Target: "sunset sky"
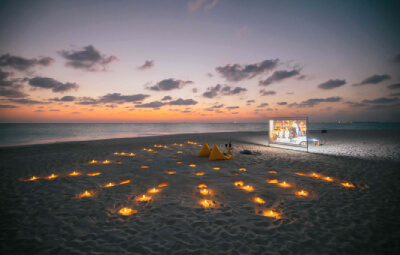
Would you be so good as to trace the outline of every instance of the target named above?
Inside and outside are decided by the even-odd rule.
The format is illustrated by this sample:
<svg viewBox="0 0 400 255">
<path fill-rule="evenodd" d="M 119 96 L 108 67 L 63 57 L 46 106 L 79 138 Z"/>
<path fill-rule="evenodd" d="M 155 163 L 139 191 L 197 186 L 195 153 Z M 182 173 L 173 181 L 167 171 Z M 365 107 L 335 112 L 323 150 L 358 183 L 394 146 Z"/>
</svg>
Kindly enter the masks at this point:
<svg viewBox="0 0 400 255">
<path fill-rule="evenodd" d="M 321 121 L 400 121 L 400 1 L 299 1 L 190 0 L 180 1 L 155 0 L 143 1 L 81 1 L 0 1 L 0 122 L 30 122 L 52 123 L 65 122 L 265 122 L 269 117 L 308 116 L 312 122 Z"/>
</svg>

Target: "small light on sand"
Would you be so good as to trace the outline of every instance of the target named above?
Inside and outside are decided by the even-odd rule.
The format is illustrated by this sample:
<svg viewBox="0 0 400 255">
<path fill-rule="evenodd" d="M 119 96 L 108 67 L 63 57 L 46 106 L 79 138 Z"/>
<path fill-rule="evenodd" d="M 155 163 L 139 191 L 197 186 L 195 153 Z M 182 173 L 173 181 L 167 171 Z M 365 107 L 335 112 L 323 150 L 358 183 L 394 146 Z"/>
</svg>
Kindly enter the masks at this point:
<svg viewBox="0 0 400 255">
<path fill-rule="evenodd" d="M 296 175 L 306 176 L 306 174 L 302 172 L 295 172 Z"/>
<path fill-rule="evenodd" d="M 145 201 L 149 201 L 153 198 L 150 196 L 143 195 L 137 198 L 138 201 L 143 201 L 141 202 Z"/>
<path fill-rule="evenodd" d="M 240 175 L 236 172 L 232 172 L 232 175 L 236 175 L 234 176 Z"/>
<path fill-rule="evenodd" d="M 255 191 L 254 190 L 253 186 L 249 185 L 245 186 L 242 186 L 241 188 L 246 191 L 251 192 Z"/>
<path fill-rule="evenodd" d="M 96 176 L 101 174 L 101 172 L 91 172 L 86 175 L 90 176 Z"/>
<path fill-rule="evenodd" d="M 146 151 L 152 152 L 154 150 L 150 148 L 151 149 L 149 149 Z"/>
<path fill-rule="evenodd" d="M 68 175 L 70 176 L 77 176 L 81 174 L 81 173 L 73 171 L 73 172 Z"/>
<path fill-rule="evenodd" d="M 182 154 L 184 152 L 180 151 L 177 151 L 178 154 Z"/>
<path fill-rule="evenodd" d="M 141 168 L 144 169 L 148 168 L 150 167 L 146 165 L 142 165 Z"/>
<path fill-rule="evenodd" d="M 29 179 L 27 180 L 31 181 L 34 181 L 40 178 L 34 176 Z"/>
<path fill-rule="evenodd" d="M 246 168 L 239 168 L 240 171 L 247 171 Z"/>
<path fill-rule="evenodd" d="M 137 154 L 131 153 L 130 152 L 129 156 L 135 156 Z"/>
<path fill-rule="evenodd" d="M 320 174 L 316 174 L 315 172 L 311 174 L 310 173 L 310 177 L 316 178 L 320 178 L 322 176 Z"/>
<path fill-rule="evenodd" d="M 143 157 L 144 155 L 145 154 L 141 154 L 137 155 L 137 157 Z"/>
<path fill-rule="evenodd" d="M 254 199 L 253 197 L 253 201 L 256 203 L 261 204 L 265 204 L 265 201 L 259 197 L 255 197 Z"/>
<path fill-rule="evenodd" d="M 52 175 L 45 177 L 48 179 L 53 179 L 58 177 L 58 175 L 56 175 L 52 174 Z"/>
<path fill-rule="evenodd" d="M 269 210 L 264 210 L 262 214 L 263 216 L 270 217 L 278 219 L 280 218 L 280 214 L 272 209 L 267 209 Z"/>
<path fill-rule="evenodd" d="M 213 167 L 214 170 L 220 170 L 220 167 Z"/>
<path fill-rule="evenodd" d="M 308 192 L 303 190 L 299 191 L 298 190 L 295 194 L 298 196 L 308 196 Z"/>
<path fill-rule="evenodd" d="M 234 182 L 234 185 L 237 186 L 243 186 L 244 184 L 244 182 L 242 181 L 238 181 Z"/>
<path fill-rule="evenodd" d="M 111 183 L 109 183 L 103 187 L 107 187 L 106 188 L 115 186 L 115 184 L 110 182 Z"/>
<path fill-rule="evenodd" d="M 205 184 L 199 184 L 198 187 L 201 188 L 207 188 L 207 185 Z"/>
<path fill-rule="evenodd" d="M 122 215 L 127 216 L 134 214 L 138 213 L 137 212 L 137 210 L 133 210 L 130 208 L 124 207 L 122 208 L 117 212 Z"/>
<path fill-rule="evenodd" d="M 292 186 L 284 181 L 283 183 L 278 183 L 279 186 L 286 188 L 286 187 L 290 187 Z"/>
<path fill-rule="evenodd" d="M 121 152 L 120 155 L 126 155 L 126 153 L 125 152 Z"/>
<path fill-rule="evenodd" d="M 183 162 L 176 162 L 177 164 L 181 164 Z"/>
<path fill-rule="evenodd" d="M 200 193 L 204 195 L 209 195 L 210 193 L 210 191 L 206 189 L 202 189 L 201 188 Z"/>
<path fill-rule="evenodd" d="M 202 206 L 207 208 L 209 207 L 213 207 L 214 205 L 213 201 L 211 200 L 207 200 L 205 199 L 200 202 Z"/>
<path fill-rule="evenodd" d="M 196 172 L 195 175 L 200 176 L 204 175 L 206 173 L 204 172 Z"/>
<path fill-rule="evenodd" d="M 333 179 L 332 178 L 328 176 L 329 177 L 322 178 L 325 180 L 329 182 L 333 182 Z"/>
<path fill-rule="evenodd" d="M 113 163 L 117 164 L 122 164 L 124 162 L 120 161 L 117 161 Z"/>
<path fill-rule="evenodd" d="M 269 170 L 271 171 L 268 171 L 268 173 L 274 174 L 278 173 L 277 172 L 273 170 Z"/>
<path fill-rule="evenodd" d="M 114 152 L 116 153 L 112 153 L 115 155 L 121 155 L 117 152 Z"/>
<path fill-rule="evenodd" d="M 176 174 L 176 171 L 167 171 L 164 173 L 169 174 Z"/>
<path fill-rule="evenodd" d="M 151 189 L 147 192 L 152 193 L 157 193 L 161 190 L 154 188 L 152 189 Z"/>
<path fill-rule="evenodd" d="M 276 179 L 266 179 L 266 182 L 271 183 L 278 183 L 278 180 Z"/>
<path fill-rule="evenodd" d="M 158 185 L 158 187 L 161 187 L 159 188 L 164 187 L 168 186 L 168 182 L 165 182 Z"/>
<path fill-rule="evenodd" d="M 354 188 L 355 187 L 352 183 L 346 182 L 345 183 L 341 183 L 342 186 L 348 188 Z"/>
<path fill-rule="evenodd" d="M 111 162 L 107 160 L 106 160 L 101 163 L 103 164 L 109 164 Z"/>
<path fill-rule="evenodd" d="M 120 184 L 125 184 L 130 183 L 130 180 L 123 180 L 125 181 L 121 181 Z"/>
<path fill-rule="evenodd" d="M 147 159 L 145 160 L 147 161 L 152 161 L 154 159 L 149 158 Z"/>
<path fill-rule="evenodd" d="M 94 164 L 98 162 L 99 161 L 93 160 L 88 163 L 90 164 Z"/>
<path fill-rule="evenodd" d="M 189 167 L 196 167 L 196 164 L 190 164 Z"/>
<path fill-rule="evenodd" d="M 89 191 L 86 190 L 84 193 L 79 194 L 79 198 L 88 197 L 93 196 L 93 193 Z"/>
<path fill-rule="evenodd" d="M 145 148 L 143 148 L 143 151 L 147 151 L 147 149 Z"/>
</svg>

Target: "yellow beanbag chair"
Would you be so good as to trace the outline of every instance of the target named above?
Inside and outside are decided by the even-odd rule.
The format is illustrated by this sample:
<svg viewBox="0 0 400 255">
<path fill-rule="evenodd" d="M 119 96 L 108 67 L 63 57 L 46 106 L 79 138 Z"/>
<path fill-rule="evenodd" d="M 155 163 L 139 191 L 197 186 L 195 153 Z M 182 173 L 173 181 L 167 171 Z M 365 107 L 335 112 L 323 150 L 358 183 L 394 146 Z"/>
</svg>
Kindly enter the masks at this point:
<svg viewBox="0 0 400 255">
<path fill-rule="evenodd" d="M 222 160 L 231 159 L 235 157 L 232 155 L 225 156 L 220 150 L 216 144 L 214 144 L 209 157 L 209 160 Z"/>
<path fill-rule="evenodd" d="M 205 142 L 201 150 L 198 154 L 199 157 L 209 157 L 211 152 L 211 151 L 208 144 L 206 143 L 208 142 Z"/>
</svg>

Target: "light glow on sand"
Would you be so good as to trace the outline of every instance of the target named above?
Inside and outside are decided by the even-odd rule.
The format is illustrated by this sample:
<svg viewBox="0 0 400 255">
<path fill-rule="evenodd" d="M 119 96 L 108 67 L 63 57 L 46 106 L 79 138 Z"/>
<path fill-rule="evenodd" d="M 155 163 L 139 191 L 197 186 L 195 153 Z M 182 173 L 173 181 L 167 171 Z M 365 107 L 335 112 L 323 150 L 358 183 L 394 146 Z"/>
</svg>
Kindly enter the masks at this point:
<svg viewBox="0 0 400 255">
<path fill-rule="evenodd" d="M 149 193 L 156 193 L 160 192 L 160 190 L 155 188 L 148 190 Z"/>
<path fill-rule="evenodd" d="M 352 183 L 348 182 L 344 182 L 346 183 L 341 183 L 342 186 L 348 188 L 354 188 L 355 187 Z"/>
<path fill-rule="evenodd" d="M 142 165 L 141 168 L 144 169 L 148 168 L 150 167 L 146 165 Z"/>
<path fill-rule="evenodd" d="M 107 164 L 111 163 L 111 161 L 105 160 L 101 163 L 103 164 Z"/>
<path fill-rule="evenodd" d="M 118 213 L 122 215 L 127 216 L 134 214 L 138 213 L 137 212 L 137 210 L 131 210 L 133 209 L 126 207 L 121 208 L 118 212 Z"/>
<path fill-rule="evenodd" d="M 181 164 L 183 162 L 176 162 L 177 164 Z"/>
<path fill-rule="evenodd" d="M 278 184 L 278 185 L 284 188 L 291 187 L 291 184 L 289 184 L 284 181 L 285 182 L 279 183 Z"/>
<path fill-rule="evenodd" d="M 68 175 L 70 176 L 77 176 L 81 174 L 81 173 L 73 171 L 73 172 Z"/>
<path fill-rule="evenodd" d="M 164 173 L 169 174 L 176 174 L 176 171 L 167 171 Z"/>
<path fill-rule="evenodd" d="M 265 201 L 259 197 L 254 197 L 252 200 L 256 203 L 261 204 L 265 204 Z"/>
<path fill-rule="evenodd" d="M 303 190 L 295 192 L 296 195 L 299 196 L 304 196 L 304 197 L 308 196 L 309 193 L 306 191 Z"/>
<path fill-rule="evenodd" d="M 137 154 L 134 153 L 130 153 L 129 156 L 135 156 Z"/>
<path fill-rule="evenodd" d="M 245 168 L 239 168 L 240 171 L 247 171 L 247 169 Z"/>
<path fill-rule="evenodd" d="M 143 202 L 146 202 L 152 200 L 152 197 L 150 196 L 143 195 L 139 197 L 138 196 L 137 201 Z"/>
<path fill-rule="evenodd" d="M 130 183 L 130 180 L 125 180 L 120 182 L 121 185 L 124 184 Z"/>
<path fill-rule="evenodd" d="M 204 207 L 209 208 L 209 207 L 213 207 L 215 203 L 211 200 L 203 199 L 205 200 L 201 200 L 200 204 Z"/>
<path fill-rule="evenodd" d="M 324 177 L 323 180 L 330 182 L 333 182 L 333 179 L 331 177 L 327 176 L 328 177 Z"/>
<path fill-rule="evenodd" d="M 321 175 L 314 172 L 315 173 L 313 173 L 308 176 L 315 178 L 321 178 Z"/>
<path fill-rule="evenodd" d="M 168 186 L 168 182 L 164 182 L 158 185 L 159 188 Z"/>
<path fill-rule="evenodd" d="M 96 176 L 101 174 L 101 172 L 91 172 L 86 175 L 90 176 Z"/>
<path fill-rule="evenodd" d="M 276 179 L 266 179 L 266 182 L 269 183 L 278 183 L 278 180 Z"/>
<path fill-rule="evenodd" d="M 107 187 L 106 188 L 115 186 L 115 184 L 110 182 L 110 183 L 107 184 L 103 187 Z"/>
<path fill-rule="evenodd" d="M 275 211 L 273 210 L 275 209 L 269 209 L 262 211 L 262 215 L 268 217 L 274 218 L 276 219 L 280 219 L 281 217 L 279 213 Z"/>
<path fill-rule="evenodd" d="M 306 174 L 302 172 L 295 172 L 296 175 L 305 176 L 306 176 Z"/>
<path fill-rule="evenodd" d="M 210 190 L 203 188 L 205 189 L 201 189 L 200 192 L 201 194 L 206 195 L 210 195 L 211 194 L 211 190 Z"/>
<path fill-rule="evenodd" d="M 80 194 L 79 193 L 79 198 L 90 197 L 94 195 L 94 193 L 90 191 L 86 190 L 86 191 Z"/>
<path fill-rule="evenodd" d="M 207 188 L 207 185 L 205 184 L 199 184 L 198 187 L 201 188 Z"/>
<path fill-rule="evenodd" d="M 253 192 L 254 191 L 254 187 L 250 185 L 245 185 L 247 186 L 241 186 L 241 190 L 242 189 L 248 192 Z"/>
<path fill-rule="evenodd" d="M 190 164 L 189 167 L 196 167 L 196 164 Z"/>
<path fill-rule="evenodd" d="M 244 184 L 244 182 L 242 181 L 238 181 L 234 182 L 234 185 L 237 186 L 243 186 Z"/>
<path fill-rule="evenodd" d="M 182 154 L 184 152 L 180 151 L 177 151 L 178 154 Z"/>
<path fill-rule="evenodd" d="M 145 160 L 147 161 L 152 161 L 154 159 L 149 158 L 147 159 Z"/>
<path fill-rule="evenodd" d="M 269 170 L 271 171 L 268 171 L 268 173 L 274 174 L 278 173 L 277 172 L 273 170 Z"/>
<path fill-rule="evenodd" d="M 88 163 L 90 164 L 94 164 L 98 162 L 99 161 L 93 160 Z"/>
<path fill-rule="evenodd" d="M 34 176 L 29 179 L 27 180 L 31 181 L 34 181 L 41 178 Z"/>
<path fill-rule="evenodd" d="M 112 154 L 116 155 L 120 155 L 120 153 L 116 152 Z"/>
<path fill-rule="evenodd" d="M 220 167 L 213 167 L 213 170 L 220 170 Z"/>
<path fill-rule="evenodd" d="M 196 172 L 195 175 L 200 176 L 204 175 L 206 173 L 204 172 Z"/>
<path fill-rule="evenodd" d="M 46 179 L 53 179 L 58 177 L 60 175 L 56 175 L 52 174 L 52 175 L 46 177 Z"/>
</svg>

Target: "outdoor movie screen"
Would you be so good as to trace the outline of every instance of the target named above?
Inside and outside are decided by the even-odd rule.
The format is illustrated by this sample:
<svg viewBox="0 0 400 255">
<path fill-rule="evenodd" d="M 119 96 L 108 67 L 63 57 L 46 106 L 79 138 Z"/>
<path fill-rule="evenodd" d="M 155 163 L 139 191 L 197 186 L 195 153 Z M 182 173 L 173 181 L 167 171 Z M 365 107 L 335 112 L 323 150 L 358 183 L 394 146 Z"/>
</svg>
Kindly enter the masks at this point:
<svg viewBox="0 0 400 255">
<path fill-rule="evenodd" d="M 294 146 L 299 147 L 307 147 L 307 118 L 279 118 L 275 119 L 269 119 L 269 144 L 278 144 Z"/>
</svg>

